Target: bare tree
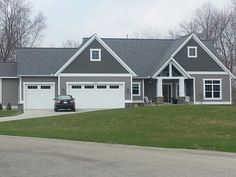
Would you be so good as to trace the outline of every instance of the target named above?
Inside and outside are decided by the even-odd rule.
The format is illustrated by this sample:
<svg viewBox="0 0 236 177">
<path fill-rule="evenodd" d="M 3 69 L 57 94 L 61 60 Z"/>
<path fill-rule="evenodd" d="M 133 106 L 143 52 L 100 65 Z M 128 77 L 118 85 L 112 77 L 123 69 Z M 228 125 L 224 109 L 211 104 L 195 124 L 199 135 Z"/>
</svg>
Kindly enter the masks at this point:
<svg viewBox="0 0 236 177">
<path fill-rule="evenodd" d="M 64 41 L 62 45 L 63 47 L 68 48 L 78 48 L 80 44 L 80 42 L 78 41 L 67 39 L 69 40 Z"/>
<path fill-rule="evenodd" d="M 189 34 L 193 33 L 197 34 L 200 39 L 205 40 L 211 40 L 216 48 L 222 60 L 226 66 L 231 72 L 235 72 L 236 64 L 236 25 L 236 0 L 232 0 L 231 5 L 225 9 L 217 9 L 213 4 L 209 3 L 205 4 L 201 7 L 197 9 L 193 17 L 190 21 L 186 22 L 180 23 L 178 31 L 171 31 L 170 34 L 172 36 L 177 34 L 180 36 Z"/>
<path fill-rule="evenodd" d="M 3 62 L 9 61 L 13 56 L 14 58 L 15 50 L 18 47 L 33 46 L 37 44 L 42 36 L 42 32 L 46 27 L 45 18 L 41 12 L 32 19 L 32 9 L 30 4 L 25 0 L 0 0 L 0 61 L 5 61 Z"/>
<path fill-rule="evenodd" d="M 146 29 L 148 30 L 143 30 L 134 32 L 133 35 L 135 38 L 142 39 L 156 39 L 160 37 L 160 34 L 154 30 L 148 29 L 150 30 Z"/>
</svg>

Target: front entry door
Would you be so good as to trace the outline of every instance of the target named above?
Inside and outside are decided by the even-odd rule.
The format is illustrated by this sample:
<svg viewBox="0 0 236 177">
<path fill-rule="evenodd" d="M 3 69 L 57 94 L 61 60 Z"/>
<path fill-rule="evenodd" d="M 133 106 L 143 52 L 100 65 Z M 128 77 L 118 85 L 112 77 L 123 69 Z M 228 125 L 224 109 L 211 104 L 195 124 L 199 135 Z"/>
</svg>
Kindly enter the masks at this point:
<svg viewBox="0 0 236 177">
<path fill-rule="evenodd" d="M 163 84 L 163 92 L 164 102 L 167 103 L 171 103 L 171 87 L 172 89 L 171 84 Z"/>
</svg>

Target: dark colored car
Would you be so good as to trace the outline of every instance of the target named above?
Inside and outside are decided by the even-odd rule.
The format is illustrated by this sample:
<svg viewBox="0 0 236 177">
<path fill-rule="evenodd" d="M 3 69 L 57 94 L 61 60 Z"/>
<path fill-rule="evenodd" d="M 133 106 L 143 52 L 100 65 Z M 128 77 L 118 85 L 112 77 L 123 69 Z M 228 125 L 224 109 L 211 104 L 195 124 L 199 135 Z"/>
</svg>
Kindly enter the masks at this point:
<svg viewBox="0 0 236 177">
<path fill-rule="evenodd" d="M 75 111 L 75 103 L 74 98 L 70 95 L 58 95 L 56 99 L 53 100 L 55 100 L 54 107 L 55 112 L 56 112 L 60 109 L 67 110 Z"/>
</svg>

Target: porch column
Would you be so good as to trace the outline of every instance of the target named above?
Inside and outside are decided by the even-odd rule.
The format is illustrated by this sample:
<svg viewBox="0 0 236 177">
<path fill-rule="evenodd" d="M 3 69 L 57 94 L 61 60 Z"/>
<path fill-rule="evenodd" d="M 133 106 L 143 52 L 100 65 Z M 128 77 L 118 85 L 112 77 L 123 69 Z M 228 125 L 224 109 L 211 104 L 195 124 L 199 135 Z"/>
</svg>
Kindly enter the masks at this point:
<svg viewBox="0 0 236 177">
<path fill-rule="evenodd" d="M 163 91 L 162 84 L 163 86 L 162 81 L 162 80 L 163 79 L 159 78 L 157 80 L 157 97 L 163 97 Z"/>
<path fill-rule="evenodd" d="M 155 102 L 158 104 L 163 103 L 164 99 L 163 101 L 163 87 L 162 78 L 158 78 L 157 81 L 156 86 L 156 90 L 157 94 L 156 95 L 157 97 Z"/>
<path fill-rule="evenodd" d="M 179 81 L 179 97 L 185 97 L 185 81 L 184 83 L 185 79 L 184 78 L 180 78 Z"/>
</svg>

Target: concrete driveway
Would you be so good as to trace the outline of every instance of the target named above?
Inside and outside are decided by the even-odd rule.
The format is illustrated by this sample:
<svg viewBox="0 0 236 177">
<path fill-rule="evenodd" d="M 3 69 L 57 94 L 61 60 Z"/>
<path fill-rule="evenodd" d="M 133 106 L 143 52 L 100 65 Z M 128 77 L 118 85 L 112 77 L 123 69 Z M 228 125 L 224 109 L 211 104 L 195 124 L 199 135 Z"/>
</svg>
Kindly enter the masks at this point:
<svg viewBox="0 0 236 177">
<path fill-rule="evenodd" d="M 0 174 L 4 177 L 91 177 L 164 177 L 235 177 L 236 173 L 236 153 L 230 153 L 214 152 L 191 150 L 183 150 L 156 148 L 152 148 L 133 146 L 104 144 L 57 140 L 53 140 L 37 138 L 16 137 L 6 136 L 0 136 Z"/>
<path fill-rule="evenodd" d="M 80 113 L 85 112 L 89 112 L 98 110 L 100 109 L 79 109 L 77 110 L 75 111 L 77 112 L 65 111 L 56 112 L 53 110 L 25 110 L 24 113 L 16 116 L 5 117 L 1 117 L 0 120 L 0 122 L 4 122 L 8 121 L 17 120 L 27 119 L 43 117 L 53 116 L 69 114 Z"/>
</svg>

